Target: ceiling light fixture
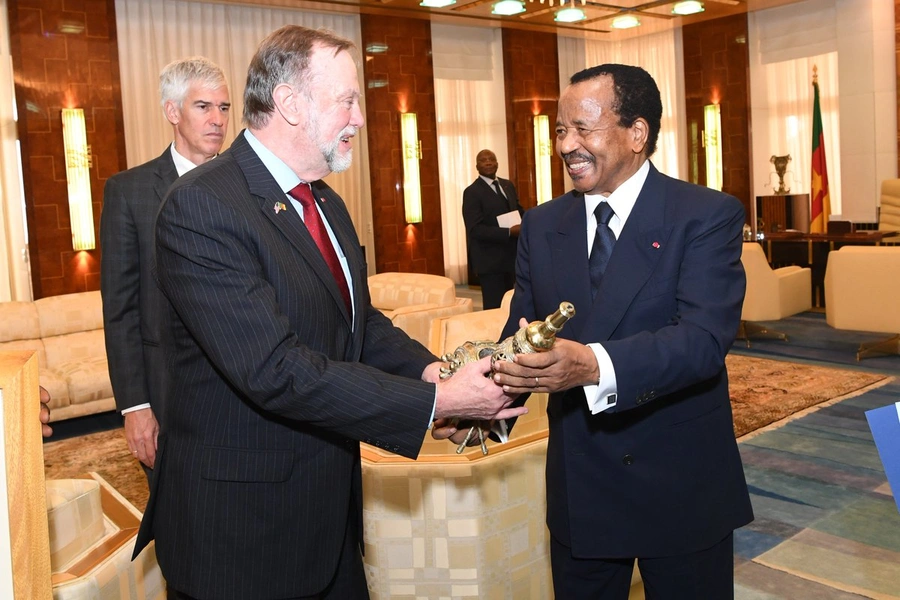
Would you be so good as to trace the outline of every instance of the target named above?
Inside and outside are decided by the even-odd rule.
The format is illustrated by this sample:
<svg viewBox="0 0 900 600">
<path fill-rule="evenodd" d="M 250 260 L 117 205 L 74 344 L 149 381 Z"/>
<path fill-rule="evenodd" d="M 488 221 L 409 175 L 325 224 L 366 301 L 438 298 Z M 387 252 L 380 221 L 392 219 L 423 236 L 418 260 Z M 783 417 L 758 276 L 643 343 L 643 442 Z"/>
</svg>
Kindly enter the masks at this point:
<svg viewBox="0 0 900 600">
<path fill-rule="evenodd" d="M 580 21 L 584 20 L 586 17 L 584 12 L 582 9 L 575 7 L 575 1 L 571 0 L 571 5 L 556 12 L 554 20 L 558 22 L 568 23 Z M 584 4 L 584 0 L 582 0 L 582 5 Z"/>
<path fill-rule="evenodd" d="M 611 23 L 610 26 L 615 29 L 627 29 L 639 26 L 641 21 L 636 16 L 630 15 L 623 15 L 614 18 Z"/>
<path fill-rule="evenodd" d="M 554 0 L 549 0 L 549 6 L 552 7 L 554 6 Z M 566 0 L 560 0 L 559 5 L 561 7 L 564 5 Z M 581 5 L 583 6 L 585 5 L 587 0 L 581 0 Z M 574 9 L 575 0 L 571 0 L 571 2 Z M 540 0 L 540 3 L 543 4 L 545 3 L 545 0 Z M 534 0 L 529 0 L 530 2 L 534 2 Z"/>
<path fill-rule="evenodd" d="M 442 8 L 456 3 L 456 0 L 423 0 L 420 2 L 420 6 L 432 8 Z"/>
<path fill-rule="evenodd" d="M 672 9 L 673 14 L 684 16 L 699 13 L 705 10 L 704 6 L 699 0 L 684 0 L 675 4 Z"/>
<path fill-rule="evenodd" d="M 518 14 L 526 11 L 524 4 L 521 0 L 501 0 L 492 6 L 492 14 L 504 16 L 508 16 Z"/>
</svg>

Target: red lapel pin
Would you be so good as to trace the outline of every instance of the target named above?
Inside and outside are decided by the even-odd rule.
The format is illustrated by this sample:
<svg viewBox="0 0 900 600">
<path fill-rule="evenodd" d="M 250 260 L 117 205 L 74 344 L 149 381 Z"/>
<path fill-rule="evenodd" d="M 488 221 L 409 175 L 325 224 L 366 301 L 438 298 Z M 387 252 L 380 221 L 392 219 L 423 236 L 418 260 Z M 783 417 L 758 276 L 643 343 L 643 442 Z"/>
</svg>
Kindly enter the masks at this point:
<svg viewBox="0 0 900 600">
<path fill-rule="evenodd" d="M 655 241 L 652 243 L 652 247 L 655 249 L 659 249 L 660 247 L 660 246 L 659 242 Z"/>
</svg>

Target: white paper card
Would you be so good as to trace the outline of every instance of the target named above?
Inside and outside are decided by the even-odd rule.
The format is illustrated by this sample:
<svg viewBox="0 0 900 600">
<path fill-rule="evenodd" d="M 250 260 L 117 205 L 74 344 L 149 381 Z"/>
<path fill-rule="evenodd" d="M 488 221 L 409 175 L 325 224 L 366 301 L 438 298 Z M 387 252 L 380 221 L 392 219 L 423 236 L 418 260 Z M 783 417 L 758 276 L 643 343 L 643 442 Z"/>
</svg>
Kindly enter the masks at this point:
<svg viewBox="0 0 900 600">
<path fill-rule="evenodd" d="M 521 216 L 517 210 L 515 210 L 500 215 L 497 217 L 498 225 L 505 228 L 510 228 L 521 223 Z"/>
</svg>

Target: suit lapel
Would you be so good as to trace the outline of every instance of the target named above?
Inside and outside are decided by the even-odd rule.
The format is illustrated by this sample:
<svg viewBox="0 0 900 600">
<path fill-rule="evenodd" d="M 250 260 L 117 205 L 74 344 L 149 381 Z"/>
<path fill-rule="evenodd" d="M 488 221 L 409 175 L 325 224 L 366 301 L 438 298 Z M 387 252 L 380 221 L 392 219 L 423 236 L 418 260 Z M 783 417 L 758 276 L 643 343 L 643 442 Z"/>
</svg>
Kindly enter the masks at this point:
<svg viewBox="0 0 900 600">
<path fill-rule="evenodd" d="M 551 259 L 553 279 L 559 297 L 574 304 L 576 308 L 576 320 L 580 316 L 579 311 L 583 311 L 586 317 L 591 301 L 590 280 L 589 275 L 585 207 L 583 194 L 573 191 L 571 200 L 560 199 L 560 204 L 565 207 L 559 219 L 557 228 L 547 231 L 547 243 L 552 253 Z"/>
<path fill-rule="evenodd" d="M 171 153 L 171 144 L 155 161 L 155 172 L 157 177 L 153 187 L 159 203 L 165 198 L 168 190 L 178 177 L 178 174 Z"/>
<path fill-rule="evenodd" d="M 239 135 L 232 144 L 230 149 L 244 174 L 251 193 L 256 197 L 260 210 L 284 237 L 288 243 L 296 249 L 312 271 L 321 281 L 342 311 L 349 326 L 350 319 L 336 282 L 319 249 L 306 228 L 302 220 L 265 166 L 250 146 L 243 135 Z"/>
<path fill-rule="evenodd" d="M 649 173 L 632 211 L 615 245 L 592 309 L 597 316 L 588 320 L 597 326 L 589 337 L 602 340 L 609 339 L 624 316 L 636 295 L 648 280 L 666 247 L 672 226 L 665 226 L 665 179 L 651 163 Z"/>
</svg>

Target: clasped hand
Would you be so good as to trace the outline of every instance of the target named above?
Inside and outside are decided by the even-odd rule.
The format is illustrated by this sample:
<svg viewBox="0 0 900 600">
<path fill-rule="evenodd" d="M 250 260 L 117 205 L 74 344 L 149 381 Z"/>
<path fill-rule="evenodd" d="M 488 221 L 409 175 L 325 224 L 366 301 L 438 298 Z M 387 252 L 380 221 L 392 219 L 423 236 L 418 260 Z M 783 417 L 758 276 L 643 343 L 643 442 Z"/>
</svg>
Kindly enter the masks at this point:
<svg viewBox="0 0 900 600">
<path fill-rule="evenodd" d="M 529 354 L 517 354 L 512 362 L 496 362 L 494 366 L 493 381 L 507 393 L 514 394 L 541 392 L 557 392 L 580 386 L 595 384 L 599 381 L 599 368 L 595 354 L 588 346 L 569 340 L 557 338 L 552 348 L 547 351 Z M 520 319 L 520 327 L 526 327 L 528 323 L 526 319 Z"/>
<path fill-rule="evenodd" d="M 524 407 L 509 407 L 519 394 L 515 392 L 511 393 L 496 385 L 490 376 L 491 370 L 491 361 L 489 356 L 464 365 L 451 377 L 437 384 L 437 400 L 435 410 L 435 420 L 431 435 L 436 439 L 450 439 L 456 443 L 461 443 L 473 421 L 482 421 L 488 432 L 491 421 L 508 419 L 526 414 L 528 410 Z M 476 443 L 479 437 L 475 436 L 471 443 Z"/>
</svg>

